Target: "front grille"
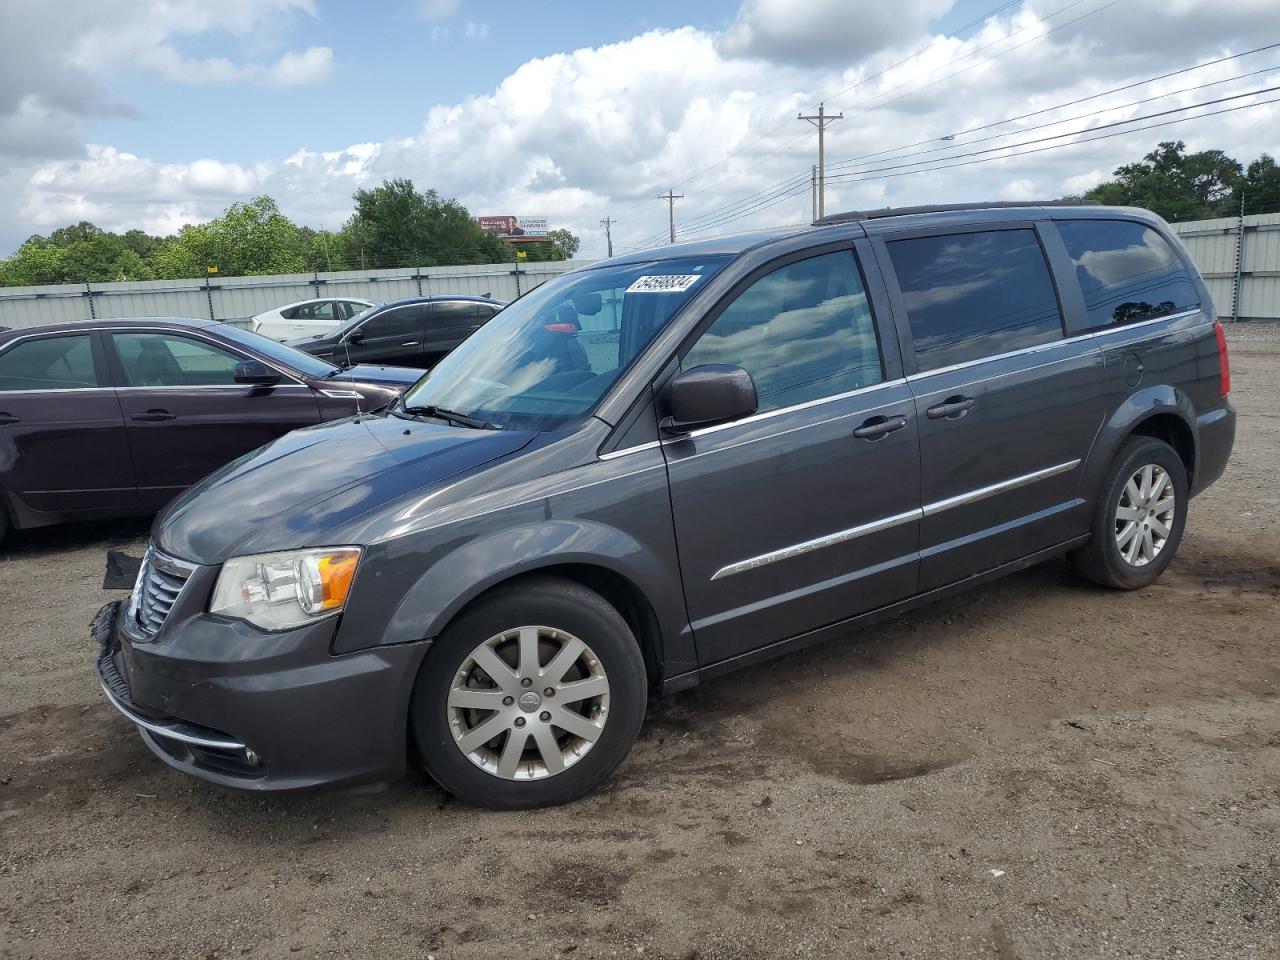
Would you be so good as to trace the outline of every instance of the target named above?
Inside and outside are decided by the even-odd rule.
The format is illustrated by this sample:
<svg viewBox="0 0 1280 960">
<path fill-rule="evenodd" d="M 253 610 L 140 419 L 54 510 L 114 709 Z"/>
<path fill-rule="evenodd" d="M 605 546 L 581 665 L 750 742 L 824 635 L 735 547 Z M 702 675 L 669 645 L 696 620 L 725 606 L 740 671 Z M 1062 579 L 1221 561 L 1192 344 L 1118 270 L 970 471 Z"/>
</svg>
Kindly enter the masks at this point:
<svg viewBox="0 0 1280 960">
<path fill-rule="evenodd" d="M 151 639 L 156 635 L 164 623 L 191 574 L 191 567 L 166 556 L 149 544 L 143 560 L 130 602 L 128 613 L 128 623 L 131 633 L 142 639 Z"/>
</svg>

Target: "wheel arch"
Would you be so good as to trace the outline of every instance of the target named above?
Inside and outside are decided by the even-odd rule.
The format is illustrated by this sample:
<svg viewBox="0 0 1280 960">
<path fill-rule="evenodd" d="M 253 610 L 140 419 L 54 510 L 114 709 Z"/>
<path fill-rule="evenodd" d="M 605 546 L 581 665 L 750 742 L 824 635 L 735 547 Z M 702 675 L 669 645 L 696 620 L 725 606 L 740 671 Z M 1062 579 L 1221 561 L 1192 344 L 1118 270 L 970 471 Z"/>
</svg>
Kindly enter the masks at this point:
<svg viewBox="0 0 1280 960">
<path fill-rule="evenodd" d="M 619 529 L 583 521 L 555 521 L 510 529 L 471 541 L 448 553 L 422 574 L 400 602 L 390 620 L 384 643 L 437 637 L 464 612 L 498 589 L 535 576 L 560 577 L 595 591 L 620 613 L 639 642 L 651 683 L 660 683 L 668 671 L 691 669 L 683 663 L 694 658 L 676 563 L 665 563 Z"/>
<path fill-rule="evenodd" d="M 1167 443 L 1177 452 L 1187 470 L 1189 485 L 1193 482 L 1200 444 L 1196 428 L 1196 410 L 1189 398 L 1181 390 L 1169 385 L 1154 385 L 1130 394 L 1103 424 L 1087 458 L 1081 484 L 1081 494 L 1090 505 L 1094 503 L 1113 460 L 1125 440 L 1134 435 L 1149 436 Z"/>
</svg>

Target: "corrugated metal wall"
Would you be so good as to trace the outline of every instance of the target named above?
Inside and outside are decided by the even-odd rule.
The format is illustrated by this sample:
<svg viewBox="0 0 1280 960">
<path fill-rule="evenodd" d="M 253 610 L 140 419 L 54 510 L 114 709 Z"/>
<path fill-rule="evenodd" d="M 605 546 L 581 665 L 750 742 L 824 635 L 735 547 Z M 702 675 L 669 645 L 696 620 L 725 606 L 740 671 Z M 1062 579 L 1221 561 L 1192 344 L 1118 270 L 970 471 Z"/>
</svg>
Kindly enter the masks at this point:
<svg viewBox="0 0 1280 960">
<path fill-rule="evenodd" d="M 1263 214 L 1237 218 L 1224 218 L 1172 224 L 1173 228 L 1186 246 L 1207 284 L 1219 317 L 1246 320 L 1280 320 L 1280 214 Z M 1241 256 L 1237 275 L 1237 253 Z"/>
<path fill-rule="evenodd" d="M 59 285 L 0 289 L 0 326 L 19 327 L 96 318 L 163 316 L 205 317 L 235 322 L 280 305 L 317 296 L 349 296 L 381 301 L 411 296 L 441 294 L 489 295 L 508 301 L 552 277 L 591 261 L 569 261 L 520 265 L 503 264 L 338 272 L 260 277 L 212 278 L 207 282 L 194 280 Z M 1239 218 L 1225 218 L 1172 224 L 1207 282 L 1219 317 L 1247 320 L 1280 320 L 1280 213 L 1243 217 L 1243 243 Z M 1236 294 L 1238 246 L 1241 250 L 1238 298 Z"/>
<path fill-rule="evenodd" d="M 553 277 L 591 261 L 564 261 L 522 264 L 500 264 L 335 272 L 329 273 L 219 278 L 204 280 L 155 281 L 0 288 L 0 326 L 19 328 L 51 323 L 105 318 L 172 316 L 207 318 L 238 323 L 276 306 L 313 297 L 346 296 L 382 301 L 414 296 L 451 294 L 486 295 L 508 301 Z"/>
</svg>

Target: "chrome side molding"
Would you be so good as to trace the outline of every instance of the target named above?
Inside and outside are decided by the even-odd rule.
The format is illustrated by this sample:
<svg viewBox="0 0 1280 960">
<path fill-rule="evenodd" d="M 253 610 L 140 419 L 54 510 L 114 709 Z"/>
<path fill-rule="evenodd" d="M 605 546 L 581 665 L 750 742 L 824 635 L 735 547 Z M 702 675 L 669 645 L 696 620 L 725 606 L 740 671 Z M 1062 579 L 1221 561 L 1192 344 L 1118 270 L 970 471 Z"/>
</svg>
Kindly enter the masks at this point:
<svg viewBox="0 0 1280 960">
<path fill-rule="evenodd" d="M 798 543 L 739 561 L 717 570 L 710 579 L 714 581 L 855 539 L 938 514 L 950 509 L 973 503 L 1074 470 L 1083 461 L 1076 459 L 928 504 L 916 509 Z"/>
</svg>

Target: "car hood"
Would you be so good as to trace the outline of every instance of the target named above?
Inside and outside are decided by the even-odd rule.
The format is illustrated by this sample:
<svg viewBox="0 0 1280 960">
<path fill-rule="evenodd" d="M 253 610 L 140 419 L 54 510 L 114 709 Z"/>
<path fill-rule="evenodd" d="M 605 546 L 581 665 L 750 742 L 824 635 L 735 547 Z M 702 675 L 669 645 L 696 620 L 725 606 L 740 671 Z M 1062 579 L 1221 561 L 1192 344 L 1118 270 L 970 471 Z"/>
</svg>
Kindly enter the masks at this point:
<svg viewBox="0 0 1280 960">
<path fill-rule="evenodd" d="M 182 495 L 156 521 L 152 538 L 167 553 L 198 564 L 217 564 L 232 556 L 328 544 L 348 522 L 410 493 L 420 491 L 526 446 L 536 433 L 472 430 L 376 413 L 294 431 L 219 470 Z"/>
<path fill-rule="evenodd" d="M 405 389 L 418 381 L 427 371 L 417 368 L 394 366 L 382 366 L 370 364 L 360 364 L 325 377 L 322 381 L 317 381 L 315 385 L 322 388 L 339 388 L 351 383 L 368 383 Z"/>
</svg>

